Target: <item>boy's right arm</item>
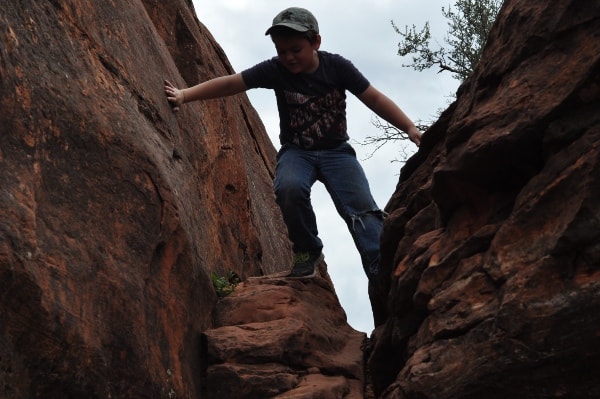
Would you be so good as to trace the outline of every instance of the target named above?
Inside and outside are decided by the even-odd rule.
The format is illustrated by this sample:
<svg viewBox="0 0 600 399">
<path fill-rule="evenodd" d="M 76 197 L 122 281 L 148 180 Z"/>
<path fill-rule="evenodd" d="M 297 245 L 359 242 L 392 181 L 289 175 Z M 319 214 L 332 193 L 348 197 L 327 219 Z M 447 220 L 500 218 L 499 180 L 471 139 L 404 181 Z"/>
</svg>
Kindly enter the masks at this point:
<svg viewBox="0 0 600 399">
<path fill-rule="evenodd" d="M 180 106 L 188 102 L 199 100 L 203 100 L 233 95 L 247 90 L 248 89 L 240 73 L 219 77 L 206 81 L 189 88 L 183 89 L 179 89 L 170 82 L 166 80 L 164 82 L 164 87 L 167 98 L 171 104 L 174 112 L 178 111 Z"/>
</svg>

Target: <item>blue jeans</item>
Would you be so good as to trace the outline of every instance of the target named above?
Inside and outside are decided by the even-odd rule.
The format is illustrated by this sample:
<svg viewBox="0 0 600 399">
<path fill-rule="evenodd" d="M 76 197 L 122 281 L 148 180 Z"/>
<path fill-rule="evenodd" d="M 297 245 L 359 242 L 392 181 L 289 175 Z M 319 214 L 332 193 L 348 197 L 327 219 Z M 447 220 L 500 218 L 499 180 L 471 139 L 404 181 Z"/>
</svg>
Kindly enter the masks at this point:
<svg viewBox="0 0 600 399">
<path fill-rule="evenodd" d="M 274 185 L 276 200 L 282 212 L 294 252 L 311 251 L 320 251 L 323 245 L 318 233 L 315 215 L 310 201 L 311 187 L 318 180 L 323 183 L 333 200 L 337 211 L 346 223 L 360 255 L 364 271 L 370 280 L 377 276 L 380 256 L 380 236 L 383 224 L 383 211 L 379 209 L 371 194 L 368 182 L 354 150 L 349 143 L 344 143 L 335 148 L 324 150 L 306 150 L 287 144 L 282 147 L 277 156 L 277 164 Z"/>
</svg>

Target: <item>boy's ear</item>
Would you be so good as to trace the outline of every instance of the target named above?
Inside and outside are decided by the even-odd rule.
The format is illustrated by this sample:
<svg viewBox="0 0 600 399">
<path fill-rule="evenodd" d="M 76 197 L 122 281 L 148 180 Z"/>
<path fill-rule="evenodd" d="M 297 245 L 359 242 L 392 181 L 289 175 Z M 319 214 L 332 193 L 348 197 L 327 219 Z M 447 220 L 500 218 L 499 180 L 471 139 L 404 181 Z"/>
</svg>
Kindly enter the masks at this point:
<svg viewBox="0 0 600 399">
<path fill-rule="evenodd" d="M 313 46 L 314 50 L 318 50 L 320 48 L 321 42 L 321 35 L 317 34 L 314 41 Z"/>
</svg>

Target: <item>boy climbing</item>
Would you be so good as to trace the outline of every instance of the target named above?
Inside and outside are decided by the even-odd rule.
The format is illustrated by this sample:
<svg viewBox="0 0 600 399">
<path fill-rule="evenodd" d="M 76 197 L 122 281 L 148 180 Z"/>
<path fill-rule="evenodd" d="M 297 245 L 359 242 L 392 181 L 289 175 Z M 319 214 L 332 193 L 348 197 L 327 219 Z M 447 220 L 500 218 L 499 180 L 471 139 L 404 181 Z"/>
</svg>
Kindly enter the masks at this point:
<svg viewBox="0 0 600 399">
<path fill-rule="evenodd" d="M 270 36 L 275 46 L 277 56 L 236 74 L 214 78 L 189 88 L 179 89 L 165 80 L 165 91 L 175 113 L 184 103 L 232 95 L 254 88 L 274 89 L 280 120 L 280 149 L 278 153 L 274 189 L 293 248 L 294 254 L 289 277 L 309 277 L 315 275 L 317 265 L 322 259 L 322 242 L 318 235 L 316 220 L 310 200 L 311 187 L 318 180 L 322 182 L 330 194 L 339 213 L 346 223 L 361 257 L 362 265 L 372 287 L 377 286 L 380 237 L 384 215 L 373 199 L 367 179 L 348 140 L 346 117 L 346 91 L 350 92 L 380 117 L 406 133 L 416 145 L 420 145 L 421 133 L 399 107 L 390 99 L 379 91 L 346 59 L 339 55 L 320 50 L 321 38 L 317 21 L 311 12 L 303 8 L 293 7 L 284 10 L 277 15 L 265 34 Z"/>
</svg>

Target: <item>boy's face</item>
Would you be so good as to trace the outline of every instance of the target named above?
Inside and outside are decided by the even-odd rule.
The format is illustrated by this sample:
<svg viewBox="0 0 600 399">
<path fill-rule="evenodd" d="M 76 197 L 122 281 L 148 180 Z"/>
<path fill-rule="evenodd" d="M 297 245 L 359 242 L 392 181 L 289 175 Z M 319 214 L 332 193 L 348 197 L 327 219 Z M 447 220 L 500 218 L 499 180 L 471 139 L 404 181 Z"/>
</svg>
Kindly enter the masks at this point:
<svg viewBox="0 0 600 399">
<path fill-rule="evenodd" d="M 316 50 L 320 47 L 321 37 L 317 35 L 315 43 L 311 43 L 304 36 L 300 35 L 287 36 L 279 35 L 272 35 L 272 40 L 274 43 L 279 59 L 283 66 L 293 74 L 302 73 L 310 73 L 315 71 L 319 64 L 318 58 Z"/>
</svg>

